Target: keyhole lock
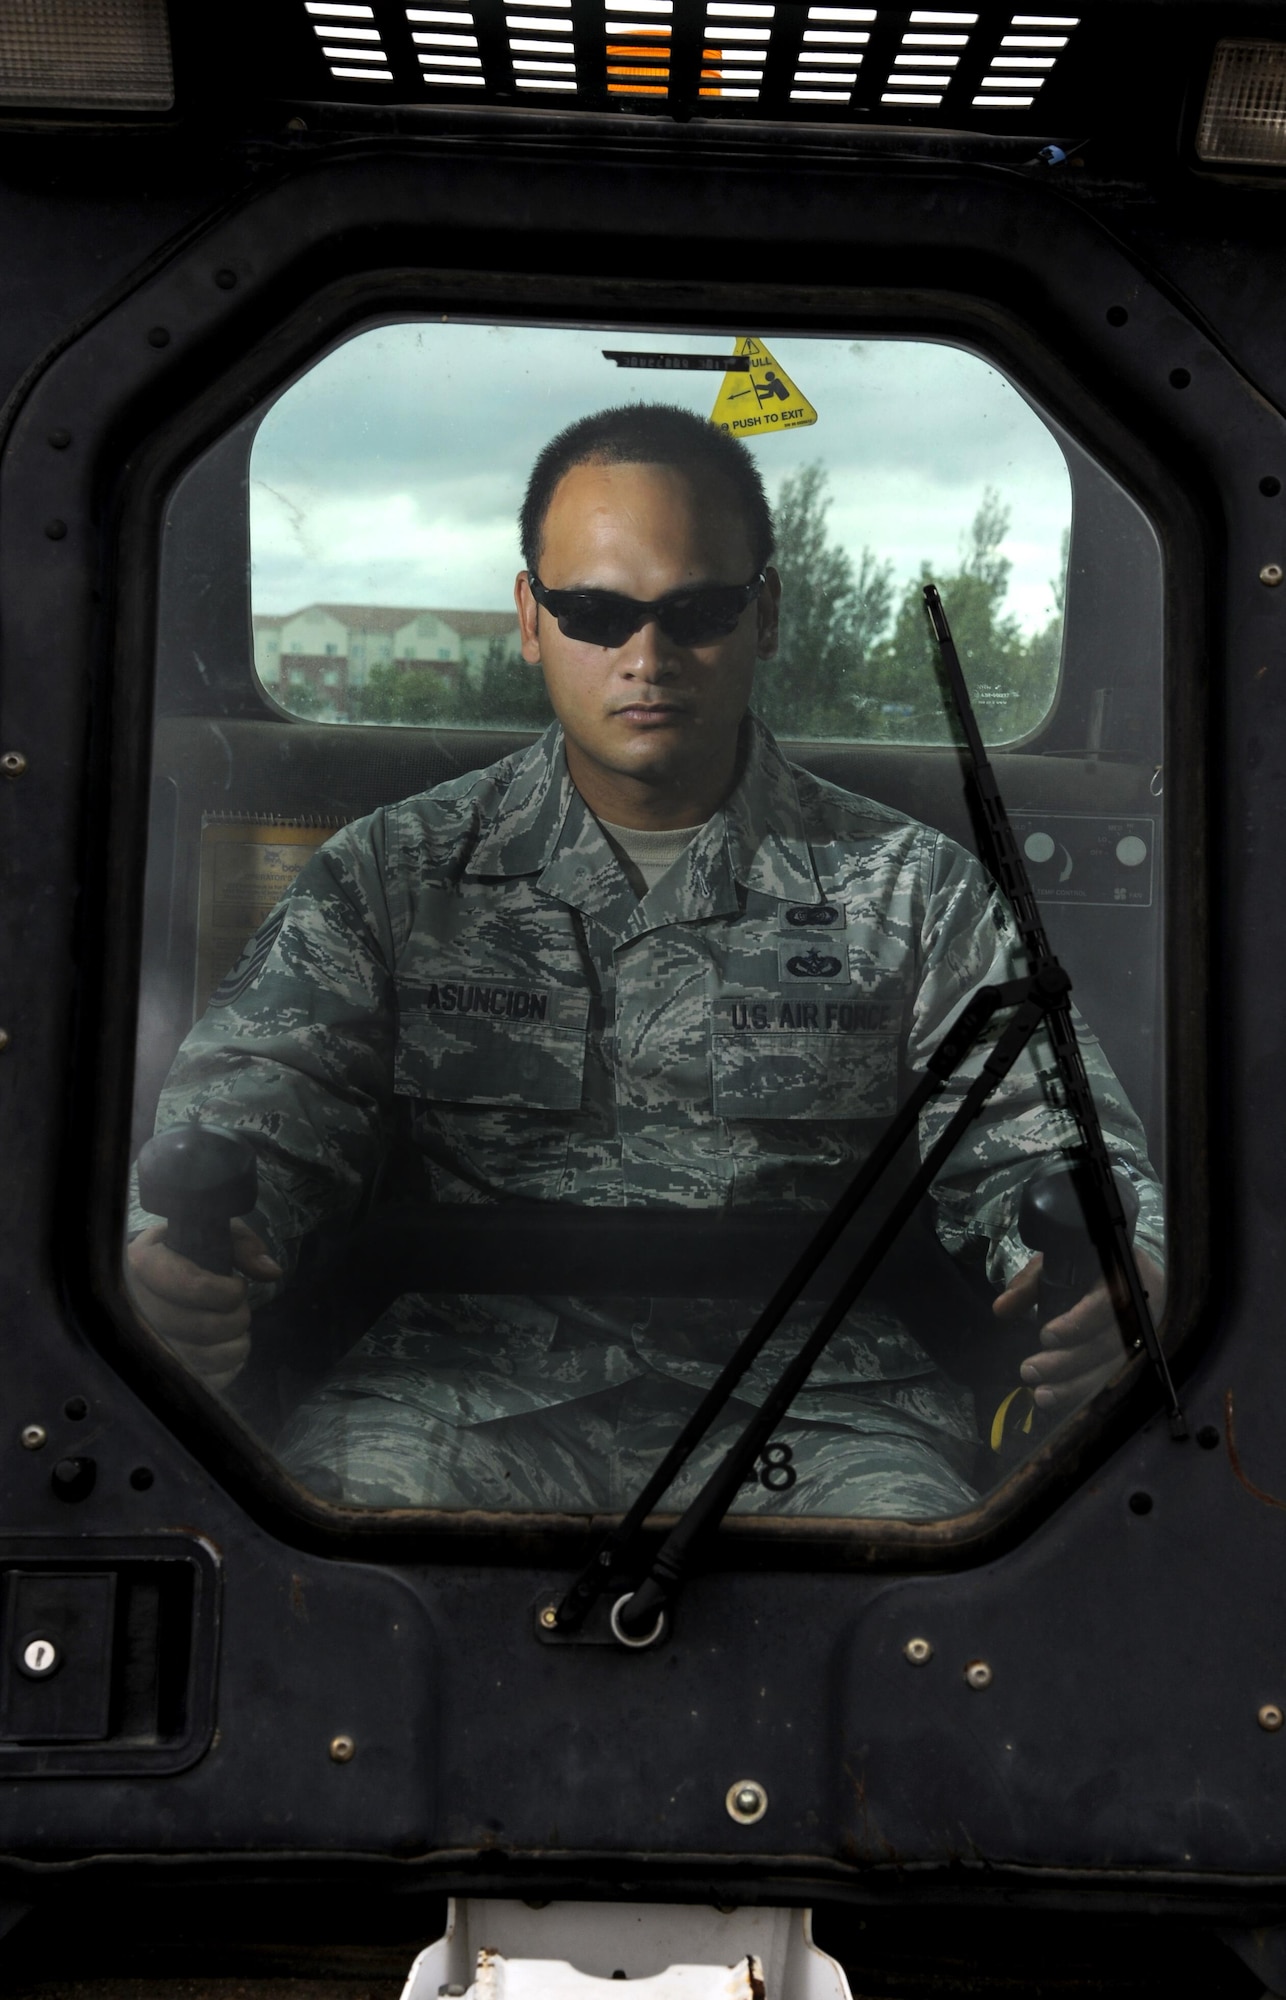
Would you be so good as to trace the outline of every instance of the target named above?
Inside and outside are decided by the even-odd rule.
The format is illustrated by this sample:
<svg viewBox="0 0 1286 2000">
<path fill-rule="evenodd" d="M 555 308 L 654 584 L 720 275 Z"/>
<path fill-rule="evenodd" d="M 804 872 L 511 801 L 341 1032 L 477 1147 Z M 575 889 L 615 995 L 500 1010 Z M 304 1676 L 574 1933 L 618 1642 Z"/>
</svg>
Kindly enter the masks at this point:
<svg viewBox="0 0 1286 2000">
<path fill-rule="evenodd" d="M 19 1663 L 24 1674 L 33 1679 L 46 1679 L 55 1672 L 60 1662 L 59 1650 L 53 1640 L 43 1635 L 34 1635 L 26 1640 L 21 1649 Z"/>
</svg>

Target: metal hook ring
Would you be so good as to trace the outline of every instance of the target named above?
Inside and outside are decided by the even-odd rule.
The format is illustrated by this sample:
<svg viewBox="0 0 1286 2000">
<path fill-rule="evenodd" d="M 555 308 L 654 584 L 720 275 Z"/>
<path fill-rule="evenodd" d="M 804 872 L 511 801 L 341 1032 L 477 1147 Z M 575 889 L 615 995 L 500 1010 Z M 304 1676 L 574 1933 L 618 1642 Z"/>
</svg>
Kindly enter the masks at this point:
<svg viewBox="0 0 1286 2000">
<path fill-rule="evenodd" d="M 635 1637 L 627 1633 L 621 1625 L 619 1613 L 630 1602 L 635 1593 L 629 1592 L 618 1599 L 612 1609 L 610 1616 L 610 1628 L 613 1635 L 620 1644 L 629 1649 L 646 1649 L 655 1643 L 662 1635 L 666 1622 L 666 1613 L 663 1607 L 659 1613 L 654 1627 L 646 1635 Z"/>
</svg>

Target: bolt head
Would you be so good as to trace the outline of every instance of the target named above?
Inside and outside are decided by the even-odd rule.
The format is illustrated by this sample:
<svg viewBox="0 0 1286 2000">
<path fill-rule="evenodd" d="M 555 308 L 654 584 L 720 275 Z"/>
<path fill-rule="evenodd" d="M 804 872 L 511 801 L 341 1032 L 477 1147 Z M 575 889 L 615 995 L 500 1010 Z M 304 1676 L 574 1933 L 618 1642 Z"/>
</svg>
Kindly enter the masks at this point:
<svg viewBox="0 0 1286 2000">
<path fill-rule="evenodd" d="M 546 1605 L 539 1614 L 539 1621 L 542 1628 L 546 1630 L 553 1630 L 557 1628 L 558 1622 L 557 1608 L 553 1605 Z"/>
<path fill-rule="evenodd" d="M 44 1426 L 33 1422 L 23 1427 L 20 1436 L 23 1447 L 30 1451 L 36 1451 L 42 1449 L 47 1442 L 48 1434 Z"/>
<path fill-rule="evenodd" d="M 0 773 L 7 777 L 13 778 L 23 775 L 28 767 L 27 757 L 21 751 L 11 750 L 0 754 Z"/>
<path fill-rule="evenodd" d="M 751 1780 L 741 1780 L 733 1784 L 729 1789 L 725 1800 L 726 1808 L 732 1818 L 742 1825 L 754 1824 L 766 1814 L 768 1802 L 766 1790 L 759 1782 Z"/>
<path fill-rule="evenodd" d="M 976 1660 L 968 1663 L 965 1670 L 965 1678 L 968 1685 L 975 1690 L 984 1690 L 991 1685 L 994 1677 L 990 1664 L 983 1660 Z"/>
<path fill-rule="evenodd" d="M 913 1637 L 907 1641 L 903 1649 L 905 1657 L 912 1665 L 919 1666 L 927 1664 L 932 1657 L 933 1649 L 931 1642 L 922 1637 Z"/>
<path fill-rule="evenodd" d="M 1259 1708 L 1257 1718 L 1260 1727 L 1270 1734 L 1281 1730 L 1286 1719 L 1281 1706 L 1268 1702 Z"/>
<path fill-rule="evenodd" d="M 350 1736 L 341 1734 L 333 1738 L 329 1746 L 329 1757 L 338 1764 L 345 1764 L 353 1760 L 356 1749 L 355 1740 Z"/>
<path fill-rule="evenodd" d="M 1271 562 L 1262 566 L 1259 571 L 1259 580 L 1264 586 L 1272 588 L 1281 585 L 1285 573 L 1281 564 Z"/>
</svg>

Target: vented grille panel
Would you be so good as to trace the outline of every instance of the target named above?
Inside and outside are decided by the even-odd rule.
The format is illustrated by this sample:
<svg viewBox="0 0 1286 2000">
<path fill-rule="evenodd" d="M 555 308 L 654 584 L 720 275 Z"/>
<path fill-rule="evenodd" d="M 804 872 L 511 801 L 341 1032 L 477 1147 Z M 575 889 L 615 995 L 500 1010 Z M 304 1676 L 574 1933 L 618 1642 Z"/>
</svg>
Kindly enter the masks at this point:
<svg viewBox="0 0 1286 2000">
<path fill-rule="evenodd" d="M 375 24 L 373 6 L 353 0 L 305 0 L 305 7 L 332 77 L 343 80 L 389 83 L 395 81 L 379 31 Z"/>
<path fill-rule="evenodd" d="M 639 0 L 626 12 L 608 2 L 605 36 L 607 92 L 613 96 L 643 96 L 664 98 L 669 95 L 671 74 L 672 0 Z"/>
<path fill-rule="evenodd" d="M 1015 14 L 981 83 L 981 89 L 972 102 L 990 109 L 1019 109 L 1031 106 L 1067 44 L 1070 33 L 1079 25 L 1079 17 Z"/>
<path fill-rule="evenodd" d="M 642 113 L 879 122 L 1011 123 L 1017 130 L 1058 66 L 1080 17 L 942 8 L 863 7 L 804 0 L 462 0 L 436 7 L 395 5 L 389 0 L 301 0 L 310 36 L 338 95 L 386 103 L 475 93 L 476 100 L 514 103 L 548 101 L 573 110 L 629 109 Z"/>
</svg>

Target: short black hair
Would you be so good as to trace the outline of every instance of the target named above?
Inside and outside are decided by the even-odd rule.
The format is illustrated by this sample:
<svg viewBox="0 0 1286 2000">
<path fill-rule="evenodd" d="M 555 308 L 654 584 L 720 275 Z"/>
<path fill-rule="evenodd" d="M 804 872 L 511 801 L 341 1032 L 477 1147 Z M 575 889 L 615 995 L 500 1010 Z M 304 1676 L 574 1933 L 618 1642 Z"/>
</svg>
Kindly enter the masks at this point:
<svg viewBox="0 0 1286 2000">
<path fill-rule="evenodd" d="M 574 467 L 588 463 L 665 465 L 694 475 L 717 474 L 732 487 L 747 527 L 755 570 L 762 570 L 774 554 L 775 527 L 759 469 L 743 443 L 709 421 L 682 407 L 656 403 L 635 403 L 610 408 L 579 419 L 562 430 L 543 448 L 533 467 L 518 520 L 524 562 L 530 571 L 537 569 L 546 515 L 557 485 Z"/>
</svg>

